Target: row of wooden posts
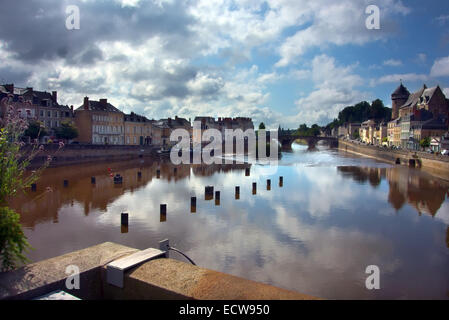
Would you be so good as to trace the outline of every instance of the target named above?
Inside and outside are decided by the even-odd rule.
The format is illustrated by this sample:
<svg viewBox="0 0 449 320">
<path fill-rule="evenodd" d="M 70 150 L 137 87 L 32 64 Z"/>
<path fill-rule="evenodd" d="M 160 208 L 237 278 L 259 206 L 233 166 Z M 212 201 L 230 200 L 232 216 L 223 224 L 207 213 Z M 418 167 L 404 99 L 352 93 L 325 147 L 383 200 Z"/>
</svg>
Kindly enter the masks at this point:
<svg viewBox="0 0 449 320">
<path fill-rule="evenodd" d="M 214 186 L 205 186 L 205 200 L 212 200 L 214 197 Z M 167 212 L 167 204 L 160 204 L 160 221 L 165 223 Z M 121 223 L 122 227 L 127 227 L 128 223 L 129 213 L 121 213 Z M 196 213 L 197 197 L 191 197 L 191 213 Z M 215 205 L 220 205 L 221 192 L 217 190 L 215 192 Z M 235 199 L 238 200 L 240 199 L 240 186 L 235 186 Z M 252 188 L 252 194 L 255 195 L 257 194 L 257 183 L 253 181 Z M 283 188 L 283 176 L 279 176 L 279 186 Z M 267 190 L 271 190 L 271 179 L 267 179 Z"/>
</svg>

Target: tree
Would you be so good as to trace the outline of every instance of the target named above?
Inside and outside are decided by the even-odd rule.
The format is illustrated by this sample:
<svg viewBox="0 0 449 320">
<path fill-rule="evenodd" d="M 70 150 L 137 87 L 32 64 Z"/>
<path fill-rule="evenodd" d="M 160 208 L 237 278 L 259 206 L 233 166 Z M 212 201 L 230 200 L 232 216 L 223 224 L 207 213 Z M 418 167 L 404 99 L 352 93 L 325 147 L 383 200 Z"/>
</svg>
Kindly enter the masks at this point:
<svg viewBox="0 0 449 320">
<path fill-rule="evenodd" d="M 24 136 L 29 137 L 32 139 L 35 139 L 40 138 L 48 134 L 47 133 L 45 129 L 45 128 L 41 122 L 37 121 L 30 121 L 28 125 L 28 127 L 25 131 Z"/>
<path fill-rule="evenodd" d="M 0 102 L 0 106 L 7 110 L 1 125 L 0 132 L 0 271 L 10 270 L 27 261 L 25 253 L 30 247 L 20 225 L 20 215 L 8 206 L 9 200 L 18 193 L 23 192 L 39 179 L 41 173 L 50 164 L 51 158 L 50 155 L 43 166 L 27 175 L 26 169 L 34 158 L 42 151 L 44 147 L 39 145 L 35 139 L 31 149 L 25 148 L 22 139 L 28 127 L 27 122 L 19 116 L 12 106 L 7 106 L 7 97 Z M 60 149 L 64 145 L 60 144 Z"/>
<path fill-rule="evenodd" d="M 266 128 L 265 124 L 262 122 L 261 122 L 259 126 L 259 130 L 265 130 Z"/>
<path fill-rule="evenodd" d="M 360 134 L 358 129 L 354 131 L 353 138 L 354 139 L 356 140 L 360 138 Z"/>
<path fill-rule="evenodd" d="M 420 140 L 420 144 L 421 148 L 425 149 L 429 147 L 430 147 L 430 145 L 431 141 L 429 137 L 427 137 L 425 138 Z"/>
<path fill-rule="evenodd" d="M 74 139 L 79 136 L 78 135 L 78 131 L 77 129 L 72 123 L 68 122 L 63 122 L 60 127 L 56 128 L 55 133 L 57 138 L 60 139 L 70 140 Z"/>
</svg>

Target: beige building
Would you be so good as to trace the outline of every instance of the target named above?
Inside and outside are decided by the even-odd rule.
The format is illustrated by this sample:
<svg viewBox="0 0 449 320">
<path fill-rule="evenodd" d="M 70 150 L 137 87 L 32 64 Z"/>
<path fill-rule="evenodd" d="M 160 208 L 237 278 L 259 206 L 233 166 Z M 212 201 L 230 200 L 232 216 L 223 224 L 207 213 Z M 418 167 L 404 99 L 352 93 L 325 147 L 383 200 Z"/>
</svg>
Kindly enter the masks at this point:
<svg viewBox="0 0 449 320">
<path fill-rule="evenodd" d="M 128 115 L 124 115 L 125 139 L 125 145 L 151 145 L 152 143 L 153 128 L 152 121 L 143 116 L 138 115 L 132 112 Z"/>
<path fill-rule="evenodd" d="M 88 97 L 84 97 L 84 104 L 75 111 L 75 125 L 77 126 L 79 133 L 77 140 L 82 143 L 95 144 L 101 144 L 105 145 L 109 144 L 120 145 L 124 144 L 124 114 L 105 99 L 100 99 L 100 101 L 90 101 Z"/>
</svg>

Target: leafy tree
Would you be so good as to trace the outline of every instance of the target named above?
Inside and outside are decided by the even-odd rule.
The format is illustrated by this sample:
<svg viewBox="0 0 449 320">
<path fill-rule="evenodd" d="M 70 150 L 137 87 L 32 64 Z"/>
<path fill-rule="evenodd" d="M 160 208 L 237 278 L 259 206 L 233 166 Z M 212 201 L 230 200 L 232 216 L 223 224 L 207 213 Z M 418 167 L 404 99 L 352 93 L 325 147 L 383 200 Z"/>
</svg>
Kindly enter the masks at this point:
<svg viewBox="0 0 449 320">
<path fill-rule="evenodd" d="M 355 130 L 353 135 L 353 139 L 359 139 L 360 137 L 360 135 L 359 130 Z"/>
<path fill-rule="evenodd" d="M 21 141 L 28 127 L 27 122 L 20 117 L 13 107 L 7 105 L 7 99 L 5 98 L 0 102 L 0 106 L 5 107 L 7 111 L 1 124 L 0 133 L 0 270 L 5 271 L 15 268 L 19 264 L 27 262 L 25 253 L 30 247 L 20 225 L 20 216 L 12 209 L 8 207 L 9 200 L 18 193 L 23 192 L 28 188 L 37 180 L 42 172 L 50 163 L 52 157 L 48 157 L 44 165 L 30 174 L 25 174 L 27 167 L 39 152 L 43 151 L 43 145 L 39 147 L 36 139 L 33 145 L 32 149 L 24 148 L 24 143 Z M 61 149 L 64 144 L 60 144 Z"/>
<path fill-rule="evenodd" d="M 425 149 L 426 148 L 430 147 L 430 145 L 431 141 L 429 137 L 427 137 L 425 138 L 420 140 L 420 144 L 421 148 Z"/>
<path fill-rule="evenodd" d="M 41 122 L 37 121 L 30 121 L 28 125 L 28 127 L 25 131 L 24 136 L 29 137 L 32 139 L 36 139 L 44 136 L 47 135 L 45 128 Z"/>
<path fill-rule="evenodd" d="M 72 123 L 68 122 L 63 122 L 60 127 L 56 128 L 55 133 L 57 138 L 60 139 L 70 140 L 74 139 L 79 136 L 78 135 L 78 131 L 77 129 Z"/>
<path fill-rule="evenodd" d="M 262 122 L 261 122 L 259 126 L 259 130 L 265 130 L 266 128 L 265 124 Z"/>
</svg>

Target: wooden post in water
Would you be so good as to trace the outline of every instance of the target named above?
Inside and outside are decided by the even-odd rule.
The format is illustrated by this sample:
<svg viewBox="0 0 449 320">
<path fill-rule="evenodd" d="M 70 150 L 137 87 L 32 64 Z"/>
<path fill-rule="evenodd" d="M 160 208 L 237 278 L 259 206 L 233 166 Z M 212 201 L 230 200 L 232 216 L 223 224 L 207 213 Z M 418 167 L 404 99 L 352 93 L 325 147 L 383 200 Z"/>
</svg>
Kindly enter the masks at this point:
<svg viewBox="0 0 449 320">
<path fill-rule="evenodd" d="M 205 200 L 212 200 L 214 196 L 214 187 L 212 186 L 206 186 L 205 189 Z"/>
<path fill-rule="evenodd" d="M 91 177 L 91 184 L 96 184 L 96 178 L 95 177 Z"/>
<path fill-rule="evenodd" d="M 235 188 L 235 199 L 238 200 L 240 199 L 240 188 L 241 187 L 237 186 Z"/>
<path fill-rule="evenodd" d="M 191 197 L 191 213 L 196 213 L 196 208 L 197 198 L 195 197 Z"/>
<path fill-rule="evenodd" d="M 157 177 L 157 179 L 160 179 L 160 169 L 157 169 L 156 173 Z"/>
<path fill-rule="evenodd" d="M 255 195 L 257 194 L 257 184 L 255 181 L 252 185 L 252 194 Z"/>
<path fill-rule="evenodd" d="M 160 222 L 165 222 L 167 219 L 166 214 L 167 216 L 167 205 L 165 204 L 161 204 L 160 207 Z"/>
<path fill-rule="evenodd" d="M 267 190 L 269 190 L 270 192 L 271 188 L 271 181 L 269 178 L 267 181 Z"/>
<path fill-rule="evenodd" d="M 64 180 L 63 183 L 64 187 L 68 187 L 69 183 L 69 181 L 68 180 Z"/>
<path fill-rule="evenodd" d="M 124 226 L 128 226 L 128 217 L 129 217 L 128 213 L 121 213 L 121 225 Z"/>
<path fill-rule="evenodd" d="M 215 205 L 218 206 L 220 205 L 220 191 L 216 191 L 215 194 Z"/>
<path fill-rule="evenodd" d="M 174 175 L 177 175 L 177 169 L 176 166 L 173 170 Z"/>
<path fill-rule="evenodd" d="M 31 186 L 31 190 L 32 192 L 36 192 L 37 188 L 37 185 L 36 184 L 32 184 Z"/>
<path fill-rule="evenodd" d="M 283 187 L 283 177 L 282 175 L 279 179 L 279 186 L 282 187 Z"/>
</svg>

